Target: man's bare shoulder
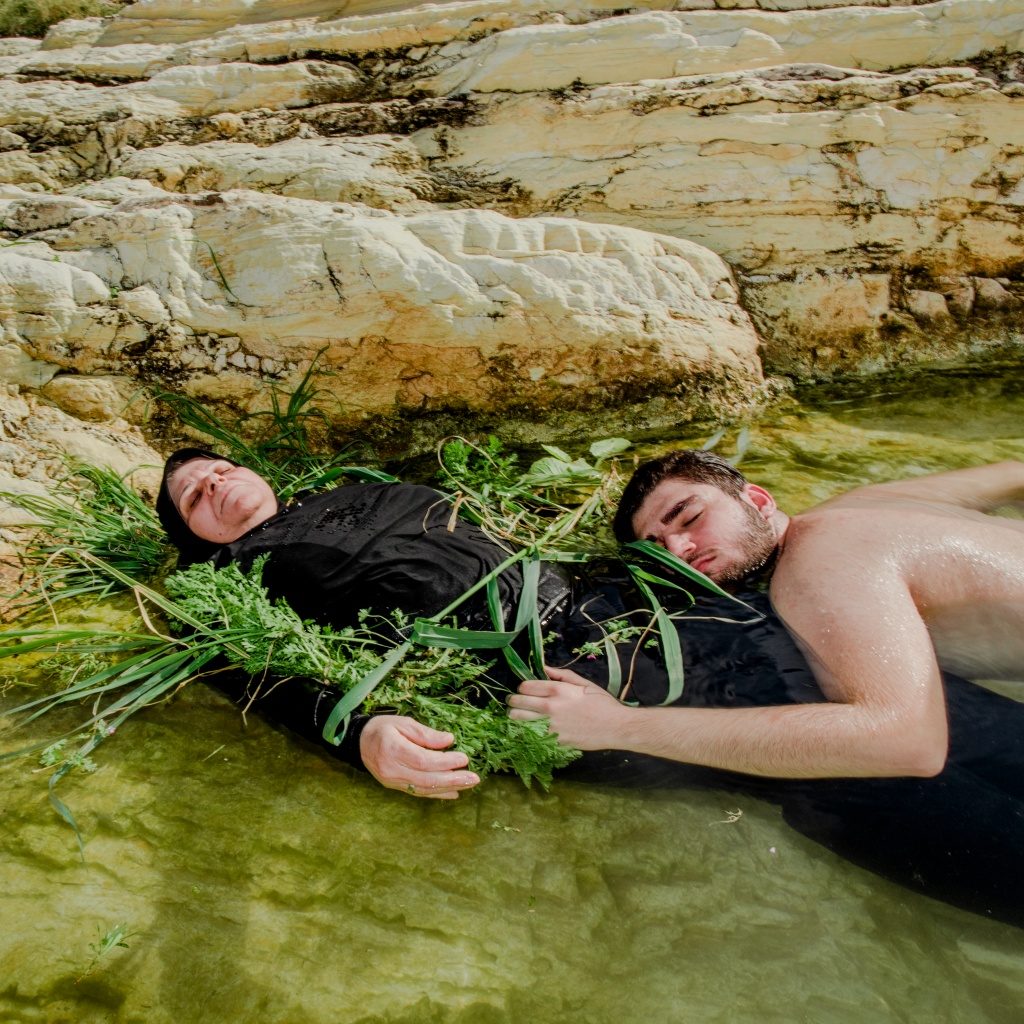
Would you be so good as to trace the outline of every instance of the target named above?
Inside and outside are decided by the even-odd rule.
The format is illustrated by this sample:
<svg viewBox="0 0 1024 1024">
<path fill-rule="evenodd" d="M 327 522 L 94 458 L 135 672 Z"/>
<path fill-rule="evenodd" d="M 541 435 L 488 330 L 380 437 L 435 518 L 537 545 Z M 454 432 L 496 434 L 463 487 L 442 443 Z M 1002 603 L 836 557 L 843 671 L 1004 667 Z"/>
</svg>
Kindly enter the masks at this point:
<svg viewBox="0 0 1024 1024">
<path fill-rule="evenodd" d="M 855 506 L 821 505 L 791 518 L 775 569 L 770 590 L 773 601 L 790 606 L 810 607 L 826 597 L 829 607 L 846 608 L 848 595 L 888 585 L 898 576 L 891 543 L 900 514 L 896 509 L 871 509 Z"/>
</svg>

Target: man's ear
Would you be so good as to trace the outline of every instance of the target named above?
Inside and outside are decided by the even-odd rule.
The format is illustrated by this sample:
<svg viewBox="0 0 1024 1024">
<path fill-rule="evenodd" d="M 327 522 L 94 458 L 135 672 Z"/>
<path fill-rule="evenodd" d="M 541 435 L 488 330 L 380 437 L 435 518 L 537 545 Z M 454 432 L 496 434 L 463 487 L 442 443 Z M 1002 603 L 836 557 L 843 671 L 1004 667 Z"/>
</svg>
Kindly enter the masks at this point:
<svg viewBox="0 0 1024 1024">
<path fill-rule="evenodd" d="M 777 505 L 771 493 L 756 484 L 747 483 L 744 489 L 744 494 L 758 510 L 764 519 L 770 519 L 772 515 L 777 509 Z"/>
</svg>

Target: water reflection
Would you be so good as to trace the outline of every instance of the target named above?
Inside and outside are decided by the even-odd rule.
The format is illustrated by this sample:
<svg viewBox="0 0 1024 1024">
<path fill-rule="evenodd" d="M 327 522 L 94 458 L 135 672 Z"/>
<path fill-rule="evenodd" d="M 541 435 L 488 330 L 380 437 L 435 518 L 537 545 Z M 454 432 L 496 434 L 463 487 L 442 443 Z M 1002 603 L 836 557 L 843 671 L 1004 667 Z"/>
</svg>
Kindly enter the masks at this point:
<svg viewBox="0 0 1024 1024">
<path fill-rule="evenodd" d="M 775 809 L 753 799 L 718 793 L 630 792 L 562 783 L 546 794 L 500 779 L 452 804 L 407 800 L 258 720 L 243 728 L 235 711 L 216 694 L 198 686 L 128 725 L 123 736 L 99 752 L 100 771 L 63 786 L 87 837 L 85 862 L 47 804 L 44 784 L 23 763 L 0 770 L 4 920 L 0 943 L 0 1019 L 7 1021 L 174 1021 L 489 1022 L 792 1021 L 1017 1020 L 1024 996 L 1021 932 L 944 906 L 884 882 L 834 857 L 786 828 Z M 985 378 L 941 377 L 913 390 L 789 407 L 751 426 L 744 470 L 771 485 L 784 505 L 796 511 L 858 482 L 1024 455 L 1024 378 L 1019 371 Z M 123 920 L 135 934 L 82 978 L 97 932 Z M 737 442 L 736 429 L 718 446 L 726 455 Z"/>
</svg>

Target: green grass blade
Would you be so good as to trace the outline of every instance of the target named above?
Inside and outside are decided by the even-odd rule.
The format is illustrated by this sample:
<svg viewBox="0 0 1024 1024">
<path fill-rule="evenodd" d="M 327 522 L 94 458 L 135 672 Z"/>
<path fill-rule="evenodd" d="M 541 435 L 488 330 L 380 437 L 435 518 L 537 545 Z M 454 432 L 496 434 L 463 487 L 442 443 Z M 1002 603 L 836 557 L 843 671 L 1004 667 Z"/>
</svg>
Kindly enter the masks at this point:
<svg viewBox="0 0 1024 1024">
<path fill-rule="evenodd" d="M 412 646 L 411 641 L 405 641 L 390 652 L 380 665 L 365 677 L 342 697 L 332 710 L 324 726 L 322 734 L 325 741 L 338 745 L 341 739 L 336 737 L 338 727 L 369 695 L 375 688 L 406 655 Z"/>
<path fill-rule="evenodd" d="M 644 579 L 633 573 L 638 567 L 627 565 L 637 585 L 648 601 L 655 615 L 668 677 L 668 691 L 666 697 L 661 703 L 667 705 L 675 703 L 683 694 L 685 677 L 683 657 L 678 633 L 672 620 L 656 595 Z"/>
</svg>

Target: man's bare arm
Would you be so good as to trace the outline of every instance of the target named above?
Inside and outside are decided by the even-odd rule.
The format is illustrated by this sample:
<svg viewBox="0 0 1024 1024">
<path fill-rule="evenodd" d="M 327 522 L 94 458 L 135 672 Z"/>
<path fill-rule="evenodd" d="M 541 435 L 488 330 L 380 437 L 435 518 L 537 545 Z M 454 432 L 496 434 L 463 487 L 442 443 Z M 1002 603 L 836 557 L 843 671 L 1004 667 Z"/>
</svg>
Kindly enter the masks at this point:
<svg viewBox="0 0 1024 1024">
<path fill-rule="evenodd" d="M 782 617 L 807 654 L 830 703 L 743 709 L 627 708 L 573 674 L 551 673 L 556 682 L 529 681 L 509 701 L 516 717 L 548 716 L 561 741 L 587 749 L 623 749 L 721 769 L 776 777 L 931 776 L 944 766 L 948 743 L 944 695 L 934 649 L 909 588 L 891 554 L 880 552 L 876 533 L 842 522 L 826 531 L 809 524 L 795 524 L 800 540 L 791 537 L 770 591 Z"/>
<path fill-rule="evenodd" d="M 988 511 L 999 507 L 1024 504 L 1024 461 L 1008 460 L 998 463 L 926 475 L 920 477 L 860 487 L 825 502 L 817 508 L 832 508 L 875 500 L 905 500 L 955 506 L 978 511 Z"/>
<path fill-rule="evenodd" d="M 549 669 L 550 681 L 526 681 L 509 700 L 513 719 L 547 718 L 561 742 L 584 750 L 619 749 L 736 772 L 764 776 L 792 778 L 902 776 L 933 776 L 944 766 L 947 740 L 944 715 L 910 713 L 881 705 L 828 703 L 740 709 L 629 708 L 570 670 Z"/>
</svg>

